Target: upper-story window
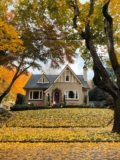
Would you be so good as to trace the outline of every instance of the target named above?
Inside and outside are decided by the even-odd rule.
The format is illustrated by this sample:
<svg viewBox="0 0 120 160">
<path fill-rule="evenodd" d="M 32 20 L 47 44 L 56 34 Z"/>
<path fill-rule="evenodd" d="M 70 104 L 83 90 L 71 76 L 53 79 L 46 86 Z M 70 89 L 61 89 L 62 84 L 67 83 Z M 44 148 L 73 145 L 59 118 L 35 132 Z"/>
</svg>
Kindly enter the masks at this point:
<svg viewBox="0 0 120 160">
<path fill-rule="evenodd" d="M 41 76 L 37 83 L 49 83 L 49 80 L 45 77 L 47 76 L 42 75 L 44 76 Z"/>
<path fill-rule="evenodd" d="M 69 81 L 69 76 L 67 75 L 66 77 L 66 81 Z"/>
<path fill-rule="evenodd" d="M 69 70 L 66 70 L 65 73 L 65 81 L 69 82 L 70 80 L 70 74 Z"/>
</svg>

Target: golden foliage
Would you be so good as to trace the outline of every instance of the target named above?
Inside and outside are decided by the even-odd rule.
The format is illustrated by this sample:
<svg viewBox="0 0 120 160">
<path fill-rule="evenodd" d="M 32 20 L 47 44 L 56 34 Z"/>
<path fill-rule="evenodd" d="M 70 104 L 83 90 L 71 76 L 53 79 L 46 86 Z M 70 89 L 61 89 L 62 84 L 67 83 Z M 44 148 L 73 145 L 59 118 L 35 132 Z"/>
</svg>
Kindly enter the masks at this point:
<svg viewBox="0 0 120 160">
<path fill-rule="evenodd" d="M 15 70 L 11 70 L 11 71 L 7 69 L 4 67 L 0 66 L 0 93 L 3 93 L 5 90 L 9 85 L 10 84 L 13 77 L 15 73 Z M 25 90 L 23 88 L 29 79 L 31 75 L 31 73 L 29 73 L 28 76 L 24 75 L 24 74 L 19 77 L 15 82 L 11 89 L 11 91 L 13 95 L 14 98 L 16 98 L 16 94 L 18 93 L 25 94 Z"/>
<path fill-rule="evenodd" d="M 14 27 L 6 23 L 0 19 L 0 50 L 6 50 L 11 51 L 15 53 L 19 51 L 23 51 L 24 49 L 22 40 L 19 39 L 20 35 L 20 32 L 16 31 Z"/>
</svg>

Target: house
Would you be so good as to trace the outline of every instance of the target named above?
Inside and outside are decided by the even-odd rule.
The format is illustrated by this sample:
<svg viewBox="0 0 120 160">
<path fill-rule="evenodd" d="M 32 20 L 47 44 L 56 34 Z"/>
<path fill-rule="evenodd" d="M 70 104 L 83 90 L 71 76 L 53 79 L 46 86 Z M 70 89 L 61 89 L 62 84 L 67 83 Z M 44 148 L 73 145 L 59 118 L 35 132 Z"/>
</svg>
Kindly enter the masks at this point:
<svg viewBox="0 0 120 160">
<path fill-rule="evenodd" d="M 85 96 L 87 99 L 87 103 L 89 102 L 88 93 L 88 92 L 90 88 L 88 85 L 87 80 L 87 71 L 84 67 L 83 70 L 83 75 L 76 75 L 74 71 L 71 69 L 69 65 L 66 65 L 59 75 L 49 75 L 42 73 L 44 74 L 38 75 L 39 74 L 35 75 L 33 74 L 27 83 L 24 88 L 26 91 L 26 97 L 25 102 L 28 103 L 32 103 L 37 106 L 37 105 L 40 106 L 54 104 L 59 105 L 64 102 L 66 102 L 66 105 L 79 105 L 84 103 Z"/>
</svg>

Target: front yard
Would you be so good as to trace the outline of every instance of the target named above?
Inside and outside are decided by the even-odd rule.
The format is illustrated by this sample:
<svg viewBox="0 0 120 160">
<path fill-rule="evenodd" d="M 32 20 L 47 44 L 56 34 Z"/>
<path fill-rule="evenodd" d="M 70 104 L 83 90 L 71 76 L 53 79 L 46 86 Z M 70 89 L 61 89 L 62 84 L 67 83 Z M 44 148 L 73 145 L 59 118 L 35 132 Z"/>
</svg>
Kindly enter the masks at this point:
<svg viewBox="0 0 120 160">
<path fill-rule="evenodd" d="M 30 159 L 43 159 L 47 160 L 49 159 L 53 160 L 57 158 L 54 157 L 59 157 L 56 159 L 69 159 L 73 160 L 77 156 L 81 156 L 82 159 L 90 160 L 90 157 L 94 157 L 94 159 L 96 159 L 101 156 L 107 156 L 107 152 L 112 154 L 108 155 L 108 157 L 113 157 L 117 160 L 117 157 L 120 157 L 120 152 L 119 154 L 120 146 L 120 136 L 115 133 L 111 133 L 113 122 L 113 110 L 107 109 L 98 109 L 70 108 L 72 109 L 66 108 L 59 108 L 61 109 L 37 110 L 23 111 L 15 112 L 11 112 L 12 116 L 0 122 L 0 160 L 1 158 L 1 154 L 7 157 L 7 160 L 17 159 L 16 155 L 18 155 L 23 159 L 29 160 Z M 88 155 L 87 158 L 83 156 Z M 97 156 L 98 152 L 100 156 Z M 9 158 L 11 154 L 11 159 Z M 96 158 L 94 156 L 96 155 Z"/>
</svg>

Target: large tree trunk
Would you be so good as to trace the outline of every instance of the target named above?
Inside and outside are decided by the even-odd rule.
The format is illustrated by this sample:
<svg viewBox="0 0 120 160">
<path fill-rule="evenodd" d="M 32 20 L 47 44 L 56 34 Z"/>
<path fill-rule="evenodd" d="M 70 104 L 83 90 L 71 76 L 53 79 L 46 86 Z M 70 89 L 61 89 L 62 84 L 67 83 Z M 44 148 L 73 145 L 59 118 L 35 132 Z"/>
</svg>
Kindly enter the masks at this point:
<svg viewBox="0 0 120 160">
<path fill-rule="evenodd" d="M 115 102 L 114 105 L 115 105 L 114 108 L 114 122 L 112 132 L 116 132 L 116 133 L 120 134 L 120 66 L 117 59 L 115 52 L 114 44 L 113 29 L 113 19 L 111 15 L 110 15 L 108 11 L 108 7 L 110 2 L 110 0 L 108 0 L 108 2 L 103 6 L 103 10 L 102 12 L 103 14 L 105 19 L 104 20 L 104 28 L 106 36 L 106 40 L 107 44 L 108 52 L 112 67 L 115 73 L 117 80 L 116 79 L 118 87 L 118 88 L 115 89 L 116 95 L 116 97 L 113 97 Z"/>
<path fill-rule="evenodd" d="M 94 72 L 94 77 L 93 79 L 95 84 L 101 89 L 108 92 L 110 94 L 111 94 L 114 99 L 115 103 L 114 110 L 114 122 L 112 132 L 116 132 L 116 133 L 120 134 L 120 89 L 119 91 L 120 83 L 120 74 L 119 76 L 120 70 L 120 66 L 117 60 L 116 55 L 114 49 L 113 32 L 113 24 L 112 18 L 108 13 L 108 6 L 110 2 L 110 0 L 108 0 L 108 2 L 104 5 L 103 10 L 103 14 L 105 18 L 105 29 L 106 39 L 108 50 L 108 52 L 112 66 L 117 78 L 117 82 L 118 88 L 115 87 L 112 82 L 108 75 L 97 54 L 94 44 L 91 34 L 90 25 L 89 20 L 86 26 L 86 28 L 85 33 L 87 38 L 85 39 L 86 41 L 87 47 L 90 51 L 91 55 L 93 59 L 94 64 L 93 68 Z M 90 0 L 90 15 L 92 15 L 94 11 L 94 0 Z"/>
<path fill-rule="evenodd" d="M 120 90 L 118 90 L 117 97 L 115 100 L 114 113 L 114 122 L 112 132 L 116 132 L 116 133 L 120 134 Z"/>
<path fill-rule="evenodd" d="M 110 1 L 111 0 L 109 0 L 104 4 L 103 9 L 103 15 L 105 19 L 104 22 L 106 38 L 106 40 L 108 51 L 109 56 L 112 66 L 113 69 L 117 78 L 117 82 L 118 88 L 115 87 L 110 79 L 106 70 L 100 60 L 97 54 L 96 48 L 95 47 L 93 38 L 91 34 L 91 28 L 89 19 L 85 27 L 85 31 L 83 31 L 80 33 L 82 38 L 85 40 L 86 44 L 86 46 L 90 52 L 91 55 L 93 60 L 93 64 L 94 76 L 93 80 L 96 86 L 101 89 L 111 94 L 114 99 L 115 103 L 114 110 L 114 123 L 113 127 L 112 132 L 116 132 L 120 134 L 120 88 L 120 66 L 117 60 L 116 55 L 114 50 L 114 46 L 113 29 L 113 22 L 112 18 L 108 13 L 108 8 Z M 90 9 L 88 17 L 90 17 L 94 12 L 94 0 L 90 0 Z M 75 17 L 73 20 L 73 21 L 75 28 L 77 27 L 77 23 L 76 22 L 79 15 L 79 11 L 77 10 Z M 74 5 L 73 3 L 74 9 L 76 5 L 77 7 L 77 3 L 75 0 L 74 3 L 75 1 Z"/>
</svg>

